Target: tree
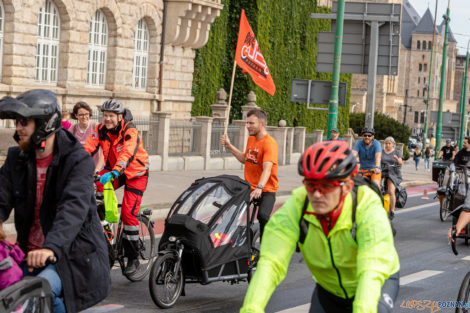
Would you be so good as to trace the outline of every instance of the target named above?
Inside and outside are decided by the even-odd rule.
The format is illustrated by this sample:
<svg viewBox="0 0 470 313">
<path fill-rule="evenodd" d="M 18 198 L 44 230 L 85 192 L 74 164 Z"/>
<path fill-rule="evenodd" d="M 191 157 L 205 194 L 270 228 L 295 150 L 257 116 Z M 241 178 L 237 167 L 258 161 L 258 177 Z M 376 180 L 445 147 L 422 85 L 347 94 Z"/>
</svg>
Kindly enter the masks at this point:
<svg viewBox="0 0 470 313">
<path fill-rule="evenodd" d="M 400 142 L 407 145 L 409 137 L 412 134 L 408 126 L 402 124 L 396 120 L 383 114 L 375 113 L 374 115 L 374 119 L 375 139 L 382 140 L 389 136 L 392 136 L 396 142 Z M 365 113 L 350 113 L 350 126 L 356 133 L 360 134 L 363 127 L 365 123 Z"/>
</svg>

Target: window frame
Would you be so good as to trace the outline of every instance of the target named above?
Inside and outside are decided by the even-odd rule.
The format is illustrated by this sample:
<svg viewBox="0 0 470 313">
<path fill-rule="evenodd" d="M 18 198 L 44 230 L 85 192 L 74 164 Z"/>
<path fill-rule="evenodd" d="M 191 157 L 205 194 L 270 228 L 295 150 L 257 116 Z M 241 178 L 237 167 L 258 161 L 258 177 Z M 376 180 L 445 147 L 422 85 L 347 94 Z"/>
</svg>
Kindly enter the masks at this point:
<svg viewBox="0 0 470 313">
<path fill-rule="evenodd" d="M 59 57 L 60 35 L 61 26 L 59 10 L 52 0 L 46 0 L 41 8 L 40 8 L 38 16 L 38 25 L 37 40 L 35 56 L 35 81 L 42 84 L 57 85 L 59 65 Z"/>
<path fill-rule="evenodd" d="M 106 84 L 106 77 L 108 52 L 109 32 L 108 20 L 102 10 L 98 9 L 94 13 L 90 23 L 88 50 L 88 59 L 86 81 L 87 87 L 104 88 Z"/>
</svg>

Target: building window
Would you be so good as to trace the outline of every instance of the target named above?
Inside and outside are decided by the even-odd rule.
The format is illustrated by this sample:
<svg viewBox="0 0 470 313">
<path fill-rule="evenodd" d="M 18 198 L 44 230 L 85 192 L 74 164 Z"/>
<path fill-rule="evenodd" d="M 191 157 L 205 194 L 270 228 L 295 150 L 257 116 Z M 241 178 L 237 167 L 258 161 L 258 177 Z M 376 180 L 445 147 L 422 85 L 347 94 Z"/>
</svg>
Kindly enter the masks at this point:
<svg viewBox="0 0 470 313">
<path fill-rule="evenodd" d="M 421 113 L 420 111 L 420 123 L 424 123 L 425 113 L 423 110 Z"/>
<path fill-rule="evenodd" d="M 88 62 L 87 73 L 87 84 L 93 86 L 105 87 L 105 79 L 107 56 L 108 28 L 106 18 L 101 10 L 97 10 L 94 15 L 90 23 L 89 42 Z"/>
<path fill-rule="evenodd" d="M 60 23 L 58 11 L 55 5 L 50 0 L 46 0 L 39 12 L 38 25 L 38 38 L 36 52 L 36 72 L 35 76 L 36 81 L 46 83 L 51 83 L 53 84 L 57 82 L 58 60 L 59 45 Z"/>
<path fill-rule="evenodd" d="M 418 77 L 418 84 L 420 84 L 420 77 Z"/>
<path fill-rule="evenodd" d="M 417 97 L 419 97 L 419 88 L 417 91 Z"/>
<path fill-rule="evenodd" d="M 423 83 L 426 84 L 426 77 L 423 77 Z"/>
<path fill-rule="evenodd" d="M 148 56 L 149 46 L 149 31 L 145 21 L 142 18 L 138 23 L 134 38 L 134 56 L 133 79 L 133 88 L 140 89 L 146 89 L 147 75 Z"/>
<path fill-rule="evenodd" d="M 427 87 L 423 88 L 423 94 L 422 92 L 423 97 L 426 97 L 426 88 Z"/>
<path fill-rule="evenodd" d="M 423 71 L 426 72 L 427 72 L 427 64 L 425 64 L 427 63 L 423 64 Z"/>
<path fill-rule="evenodd" d="M 419 113 L 418 111 L 413 112 L 415 113 L 414 116 L 414 123 L 418 123 Z"/>
<path fill-rule="evenodd" d="M 432 42 L 430 41 L 428 41 L 428 50 L 431 50 L 432 46 Z"/>
<path fill-rule="evenodd" d="M 423 50 L 426 50 L 426 41 L 423 41 Z"/>
<path fill-rule="evenodd" d="M 421 44 L 419 40 L 417 42 L 417 50 L 420 50 L 421 48 Z"/>
<path fill-rule="evenodd" d="M 0 78 L 2 74 L 3 54 L 3 39 L 4 21 L 4 13 L 2 1 L 0 1 Z"/>
<path fill-rule="evenodd" d="M 419 71 L 421 72 L 423 67 L 421 63 L 419 65 Z"/>
</svg>

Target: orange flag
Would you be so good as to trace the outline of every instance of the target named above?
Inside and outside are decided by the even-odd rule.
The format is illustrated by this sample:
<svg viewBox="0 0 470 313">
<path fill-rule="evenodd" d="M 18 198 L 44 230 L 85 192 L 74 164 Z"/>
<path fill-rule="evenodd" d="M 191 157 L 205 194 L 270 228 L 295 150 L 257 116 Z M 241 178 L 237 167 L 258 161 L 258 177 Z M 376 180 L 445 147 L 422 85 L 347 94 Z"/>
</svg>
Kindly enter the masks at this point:
<svg viewBox="0 0 470 313">
<path fill-rule="evenodd" d="M 240 23 L 238 39 L 235 57 L 236 62 L 244 71 L 249 73 L 255 83 L 261 88 L 273 96 L 275 93 L 276 88 L 258 44 L 254 34 L 246 18 L 244 10 L 242 8 Z"/>
</svg>

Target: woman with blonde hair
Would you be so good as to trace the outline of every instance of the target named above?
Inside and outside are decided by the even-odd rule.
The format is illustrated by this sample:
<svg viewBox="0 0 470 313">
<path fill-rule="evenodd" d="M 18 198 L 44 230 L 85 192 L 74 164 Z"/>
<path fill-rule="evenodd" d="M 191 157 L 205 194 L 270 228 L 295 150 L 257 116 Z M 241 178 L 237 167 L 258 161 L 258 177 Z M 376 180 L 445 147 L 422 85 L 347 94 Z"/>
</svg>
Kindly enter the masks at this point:
<svg viewBox="0 0 470 313">
<path fill-rule="evenodd" d="M 390 196 L 390 218 L 393 218 L 395 209 L 396 202 L 396 198 L 395 191 L 396 189 L 402 181 L 401 168 L 402 163 L 403 165 L 403 159 L 402 155 L 399 151 L 395 149 L 395 142 L 394 138 L 390 136 L 384 140 L 384 148 L 382 152 L 381 164 L 382 170 L 382 177 L 387 180 L 388 192 Z"/>
</svg>

